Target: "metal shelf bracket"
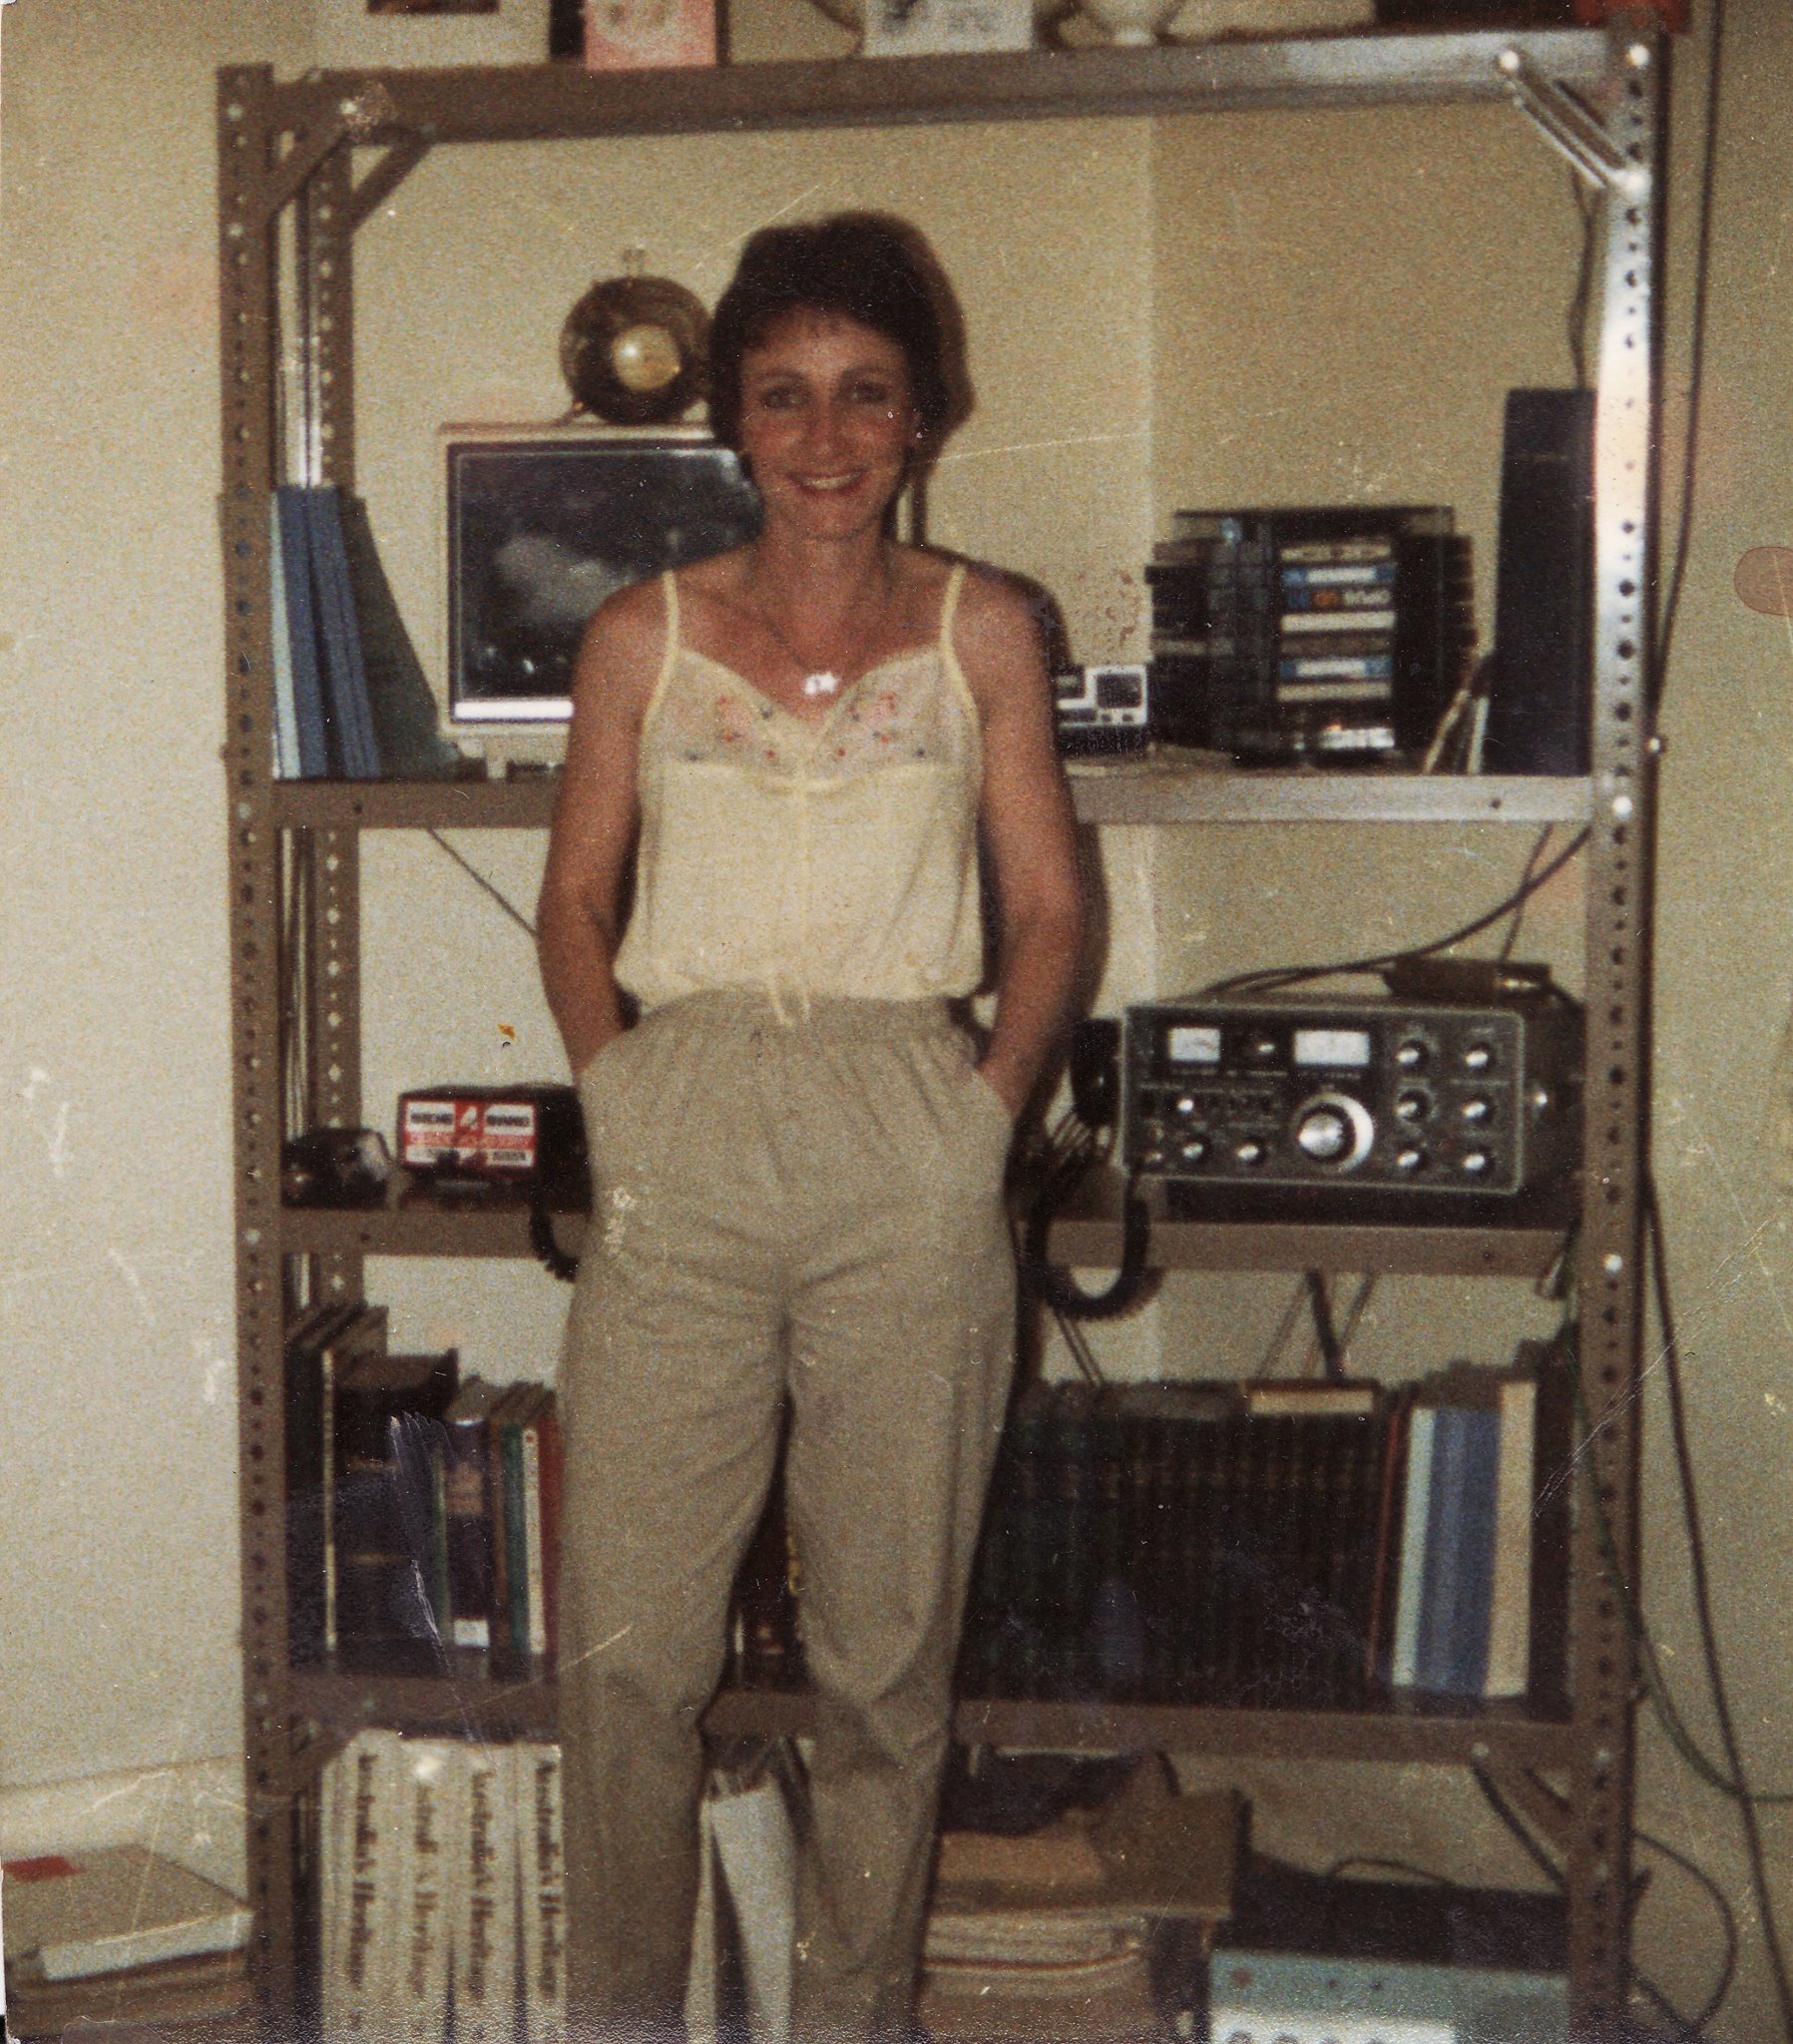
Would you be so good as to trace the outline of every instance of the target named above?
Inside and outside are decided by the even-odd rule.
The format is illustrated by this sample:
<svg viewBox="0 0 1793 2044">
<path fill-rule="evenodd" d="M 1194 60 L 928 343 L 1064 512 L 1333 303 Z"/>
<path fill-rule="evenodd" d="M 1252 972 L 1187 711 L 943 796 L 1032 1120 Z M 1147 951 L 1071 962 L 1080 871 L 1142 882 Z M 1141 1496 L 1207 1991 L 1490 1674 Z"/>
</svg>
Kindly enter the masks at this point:
<svg viewBox="0 0 1793 2044">
<path fill-rule="evenodd" d="M 1633 200 L 1644 198 L 1650 187 L 1649 172 L 1622 152 L 1587 106 L 1559 82 L 1542 74 L 1517 45 L 1503 48 L 1496 63 L 1515 105 L 1590 187 Z M 1626 43 L 1618 60 L 1629 69 L 1642 70 L 1653 61 L 1649 44 L 1634 39 Z"/>
</svg>

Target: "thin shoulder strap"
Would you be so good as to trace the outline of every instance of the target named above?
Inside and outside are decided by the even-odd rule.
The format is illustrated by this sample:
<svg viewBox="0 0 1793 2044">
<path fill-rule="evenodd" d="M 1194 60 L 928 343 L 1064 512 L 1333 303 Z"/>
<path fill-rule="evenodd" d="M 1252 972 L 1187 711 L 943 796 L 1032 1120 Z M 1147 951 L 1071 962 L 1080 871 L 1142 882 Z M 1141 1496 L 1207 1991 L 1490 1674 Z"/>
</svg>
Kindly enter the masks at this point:
<svg viewBox="0 0 1793 2044">
<path fill-rule="evenodd" d="M 663 572 L 661 579 L 666 615 L 666 634 L 663 658 L 656 682 L 643 716 L 643 732 L 647 731 L 669 686 L 675 667 L 679 648 L 680 616 L 674 571 L 669 568 Z"/>
<path fill-rule="evenodd" d="M 943 650 L 951 657 L 953 628 L 958 603 L 966 572 L 966 563 L 960 561 L 954 563 L 949 573 L 942 604 L 940 627 L 940 639 Z"/>
<path fill-rule="evenodd" d="M 953 641 L 953 629 L 960 595 L 966 575 L 966 563 L 956 561 L 950 570 L 942 602 L 939 647 L 942 668 L 968 719 L 973 733 L 981 732 L 981 719 L 979 709 L 959 661 Z"/>
</svg>

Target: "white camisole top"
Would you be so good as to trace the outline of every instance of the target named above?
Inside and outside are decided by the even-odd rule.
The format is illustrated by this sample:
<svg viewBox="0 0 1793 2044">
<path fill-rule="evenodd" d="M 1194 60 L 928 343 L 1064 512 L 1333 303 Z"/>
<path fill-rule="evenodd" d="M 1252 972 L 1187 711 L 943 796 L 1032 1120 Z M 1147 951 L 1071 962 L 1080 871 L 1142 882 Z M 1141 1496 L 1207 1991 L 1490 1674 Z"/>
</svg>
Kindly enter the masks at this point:
<svg viewBox="0 0 1793 2044">
<path fill-rule="evenodd" d="M 976 825 L 982 777 L 981 726 L 975 703 L 953 649 L 951 628 L 966 569 L 957 563 L 947 579 L 937 640 L 891 657 L 842 689 L 819 720 L 798 716 L 720 662 L 681 644 L 675 577 L 665 574 L 667 650 L 643 723 L 638 780 L 641 820 L 634 908 L 615 963 L 618 981 L 649 1009 L 694 992 L 723 988 L 761 989 L 781 1015 L 816 998 L 914 999 L 968 994 L 981 980 L 984 962 Z"/>
</svg>

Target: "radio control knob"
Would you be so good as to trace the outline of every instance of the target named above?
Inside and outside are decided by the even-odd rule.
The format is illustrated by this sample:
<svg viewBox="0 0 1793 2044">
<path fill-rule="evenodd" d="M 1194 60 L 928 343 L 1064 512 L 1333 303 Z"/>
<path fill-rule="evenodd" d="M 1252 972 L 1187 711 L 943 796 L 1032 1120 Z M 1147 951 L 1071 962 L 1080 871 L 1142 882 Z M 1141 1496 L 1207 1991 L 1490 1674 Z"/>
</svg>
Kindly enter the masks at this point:
<svg viewBox="0 0 1793 2044">
<path fill-rule="evenodd" d="M 1411 1176 L 1423 1170 L 1428 1160 L 1426 1152 L 1418 1146 L 1408 1146 L 1396 1152 L 1394 1161 L 1397 1169 Z"/>
<path fill-rule="evenodd" d="M 1306 1155 L 1319 1161 L 1333 1162 L 1346 1152 L 1351 1142 L 1351 1128 L 1344 1115 L 1336 1109 L 1328 1107 L 1315 1110 L 1307 1115 L 1298 1126 L 1295 1137 L 1296 1144 Z"/>
<path fill-rule="evenodd" d="M 1427 1046 L 1421 1041 L 1410 1039 L 1399 1044 L 1395 1053 L 1395 1062 L 1398 1068 L 1407 1072 L 1418 1072 L 1426 1068 L 1429 1056 Z"/>
<path fill-rule="evenodd" d="M 1460 1111 L 1462 1119 L 1468 1124 L 1481 1124 L 1487 1122 L 1491 1113 L 1490 1103 L 1485 1097 L 1473 1096 L 1462 1103 Z"/>
<path fill-rule="evenodd" d="M 1263 1160 L 1264 1152 L 1263 1145 L 1255 1140 L 1248 1140 L 1238 1143 L 1233 1154 L 1237 1163 L 1247 1166 L 1255 1166 Z"/>
<path fill-rule="evenodd" d="M 1475 1072 L 1487 1071 L 1493 1065 L 1493 1051 L 1491 1046 L 1485 1042 L 1474 1042 L 1465 1049 L 1462 1061 L 1466 1069 Z"/>
<path fill-rule="evenodd" d="M 1139 1168 L 1146 1170 L 1161 1170 L 1165 1161 L 1165 1155 L 1160 1143 L 1150 1142 L 1142 1151 L 1139 1160 Z"/>
<path fill-rule="evenodd" d="M 1182 1094 L 1175 1099 L 1174 1110 L 1177 1116 L 1186 1119 L 1190 1118 L 1195 1114 L 1197 1103 L 1193 1096 L 1188 1094 Z"/>
<path fill-rule="evenodd" d="M 1488 1152 L 1479 1149 L 1466 1152 L 1461 1159 L 1461 1168 L 1464 1173 L 1477 1176 L 1485 1175 L 1488 1171 L 1492 1161 Z"/>
<path fill-rule="evenodd" d="M 1425 1121 L 1429 1115 L 1432 1103 L 1424 1092 L 1409 1090 L 1399 1094 L 1395 1104 L 1395 1112 L 1399 1119 L 1410 1124 Z"/>
<path fill-rule="evenodd" d="M 1207 1148 L 1206 1141 L 1198 1137 L 1189 1137 L 1182 1142 L 1179 1153 L 1181 1161 L 1185 1164 L 1197 1164 L 1206 1156 Z"/>
</svg>

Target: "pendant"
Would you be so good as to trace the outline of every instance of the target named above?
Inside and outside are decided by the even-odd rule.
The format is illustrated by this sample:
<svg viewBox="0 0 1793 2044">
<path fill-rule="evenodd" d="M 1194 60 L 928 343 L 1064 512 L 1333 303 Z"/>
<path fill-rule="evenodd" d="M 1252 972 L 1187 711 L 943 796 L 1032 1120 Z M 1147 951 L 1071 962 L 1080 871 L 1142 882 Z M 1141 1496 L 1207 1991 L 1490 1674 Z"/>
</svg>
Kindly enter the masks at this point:
<svg viewBox="0 0 1793 2044">
<path fill-rule="evenodd" d="M 809 699 L 835 695 L 842 686 L 840 678 L 831 671 L 810 673 L 802 682 L 802 693 Z"/>
</svg>

